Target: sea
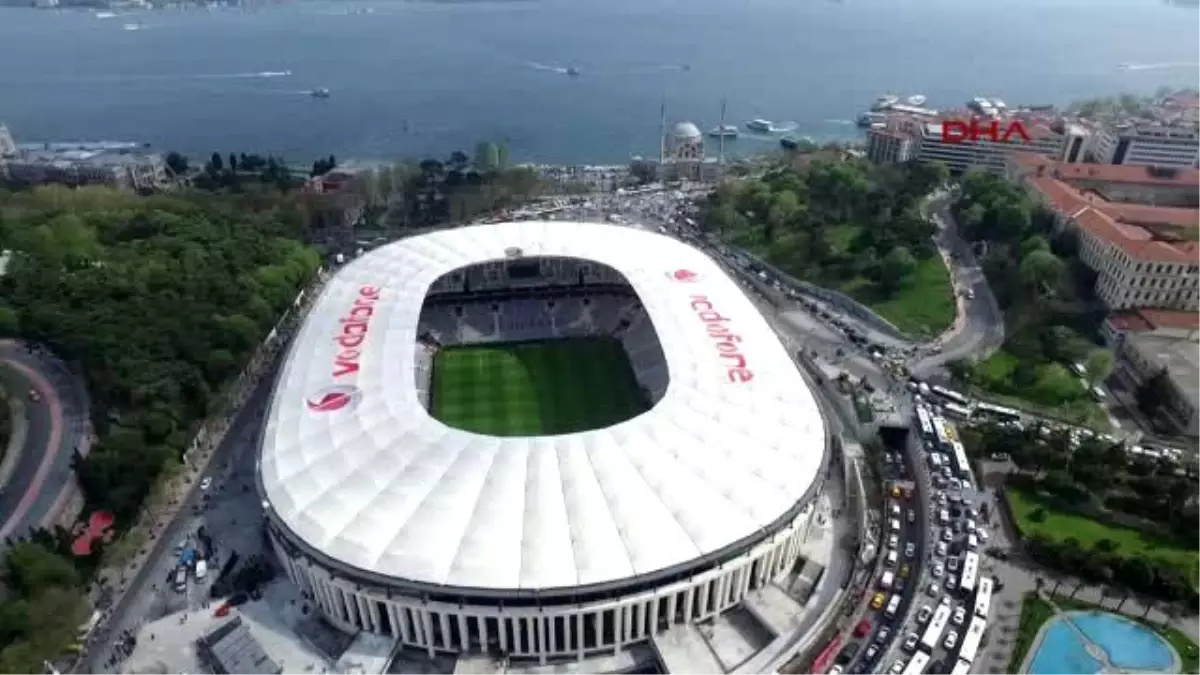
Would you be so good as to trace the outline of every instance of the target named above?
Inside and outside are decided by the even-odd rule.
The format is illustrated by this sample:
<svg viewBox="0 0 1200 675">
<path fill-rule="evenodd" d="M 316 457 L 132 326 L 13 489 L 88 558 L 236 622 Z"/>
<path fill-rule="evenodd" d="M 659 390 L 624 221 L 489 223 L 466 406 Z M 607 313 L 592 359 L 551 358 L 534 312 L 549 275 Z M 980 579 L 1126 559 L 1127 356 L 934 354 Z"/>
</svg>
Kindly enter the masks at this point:
<svg viewBox="0 0 1200 675">
<path fill-rule="evenodd" d="M 213 151 L 274 153 L 296 163 L 331 154 L 371 161 L 446 155 L 458 148 L 470 154 L 480 140 L 506 141 L 514 161 L 614 164 L 657 153 L 661 110 L 670 123 L 687 120 L 705 129 L 718 125 L 724 99 L 728 124 L 762 117 L 817 141 L 857 138 L 853 120 L 882 94 L 925 95 L 929 106 L 956 106 L 976 96 L 998 97 L 1012 105 L 1058 103 L 1122 93 L 1149 94 L 1161 86 L 1195 87 L 1200 79 L 1198 9 L 1157 0 L 504 0 L 495 1 L 315 0 L 238 8 L 99 13 L 0 7 L 0 119 L 19 141 L 133 141 L 200 157 Z M 744 137 L 726 144 L 733 154 L 774 148 L 774 140 Z M 330 90 L 328 99 L 309 95 L 318 87 Z"/>
</svg>

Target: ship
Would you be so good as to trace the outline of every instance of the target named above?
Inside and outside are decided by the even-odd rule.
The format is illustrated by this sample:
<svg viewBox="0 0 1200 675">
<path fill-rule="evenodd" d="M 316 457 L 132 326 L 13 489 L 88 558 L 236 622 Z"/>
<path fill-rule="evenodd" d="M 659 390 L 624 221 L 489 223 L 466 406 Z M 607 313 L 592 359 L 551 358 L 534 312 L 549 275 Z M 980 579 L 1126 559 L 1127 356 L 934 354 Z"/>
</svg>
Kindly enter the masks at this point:
<svg viewBox="0 0 1200 675">
<path fill-rule="evenodd" d="M 768 133 L 772 131 L 772 124 L 770 121 L 759 118 L 755 119 L 745 123 L 746 128 L 752 131 L 760 133 Z"/>
<path fill-rule="evenodd" d="M 737 138 L 739 135 L 739 129 L 734 125 L 721 125 L 708 131 L 708 136 L 716 138 L 724 137 L 727 138 Z"/>
<path fill-rule="evenodd" d="M 799 146 L 799 141 L 795 138 L 791 136 L 785 136 L 780 139 L 780 144 L 784 149 L 789 150 L 796 150 Z"/>
<path fill-rule="evenodd" d="M 926 96 L 919 94 L 910 96 L 906 99 L 907 103 L 912 106 L 922 106 L 927 100 Z"/>
<path fill-rule="evenodd" d="M 574 67 L 568 67 L 566 70 L 566 74 L 570 77 L 577 77 L 580 75 L 580 71 Z"/>
<path fill-rule="evenodd" d="M 860 115 L 857 120 L 857 126 L 864 128 L 871 127 L 873 124 L 885 122 L 887 115 L 881 112 L 865 112 Z"/>
<path fill-rule="evenodd" d="M 328 89 L 322 88 L 318 88 L 316 89 L 310 90 L 309 95 L 314 98 L 325 99 L 330 98 L 331 93 Z"/>
</svg>

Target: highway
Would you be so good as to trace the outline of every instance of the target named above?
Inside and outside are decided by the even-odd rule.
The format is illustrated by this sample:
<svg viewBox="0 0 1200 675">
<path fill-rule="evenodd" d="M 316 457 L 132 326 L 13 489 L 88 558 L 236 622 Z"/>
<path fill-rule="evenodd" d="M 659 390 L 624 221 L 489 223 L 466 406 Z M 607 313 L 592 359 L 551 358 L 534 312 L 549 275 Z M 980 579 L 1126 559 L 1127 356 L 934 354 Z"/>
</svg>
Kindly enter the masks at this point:
<svg viewBox="0 0 1200 675">
<path fill-rule="evenodd" d="M 12 473 L 0 496 L 0 539 L 24 535 L 29 529 L 41 526 L 57 515 L 54 511 L 60 499 L 73 484 L 72 453 L 85 442 L 88 423 L 88 402 L 86 392 L 79 379 L 68 372 L 65 366 L 49 355 L 30 353 L 20 341 L 0 340 L 0 375 L 10 395 L 23 397 L 27 427 L 19 458 L 13 459 Z M 34 401 L 28 393 L 37 391 L 40 401 Z"/>
</svg>

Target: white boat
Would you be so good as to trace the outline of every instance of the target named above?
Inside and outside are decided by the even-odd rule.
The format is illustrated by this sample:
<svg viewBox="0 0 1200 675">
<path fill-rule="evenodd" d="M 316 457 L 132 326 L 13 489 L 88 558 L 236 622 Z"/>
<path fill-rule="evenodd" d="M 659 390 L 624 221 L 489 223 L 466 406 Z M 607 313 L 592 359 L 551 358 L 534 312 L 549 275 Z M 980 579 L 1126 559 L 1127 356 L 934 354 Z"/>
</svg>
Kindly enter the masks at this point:
<svg viewBox="0 0 1200 675">
<path fill-rule="evenodd" d="M 757 118 L 746 123 L 746 126 L 749 130 L 761 133 L 768 133 L 772 131 L 772 124 L 770 121 L 759 118 Z"/>
<path fill-rule="evenodd" d="M 874 111 L 886 110 L 899 101 L 898 97 L 894 95 L 886 95 L 878 97 L 871 108 Z"/>
<path fill-rule="evenodd" d="M 919 94 L 915 95 L 909 96 L 906 100 L 909 105 L 916 106 L 922 106 L 927 100 L 926 96 Z"/>
<path fill-rule="evenodd" d="M 95 18 L 100 19 L 108 19 L 113 18 L 117 15 L 112 12 L 102 11 L 95 13 Z"/>
<path fill-rule="evenodd" d="M 734 125 L 721 125 L 708 131 L 708 136 L 716 138 L 724 137 L 727 138 L 737 138 L 739 135 L 739 129 Z"/>
</svg>

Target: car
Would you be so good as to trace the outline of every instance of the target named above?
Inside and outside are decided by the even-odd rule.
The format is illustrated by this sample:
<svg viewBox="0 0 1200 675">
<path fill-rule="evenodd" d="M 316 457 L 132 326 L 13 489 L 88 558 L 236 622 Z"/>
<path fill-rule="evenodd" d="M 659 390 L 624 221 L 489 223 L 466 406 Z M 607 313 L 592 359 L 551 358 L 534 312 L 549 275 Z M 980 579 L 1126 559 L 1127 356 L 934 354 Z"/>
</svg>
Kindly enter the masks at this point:
<svg viewBox="0 0 1200 675">
<path fill-rule="evenodd" d="M 951 621 L 954 625 L 961 625 L 964 623 L 966 616 L 966 611 L 964 607 L 960 606 L 954 610 Z"/>
<path fill-rule="evenodd" d="M 875 636 L 875 642 L 882 644 L 886 643 L 891 636 L 890 633 L 890 628 L 887 626 L 880 627 Z"/>
<path fill-rule="evenodd" d="M 936 562 L 932 569 L 931 573 L 934 578 L 940 578 L 944 575 L 945 571 L 945 566 L 940 562 Z M 954 560 L 953 558 L 950 560 Z"/>
<path fill-rule="evenodd" d="M 974 520 L 978 520 L 980 515 L 978 510 L 973 507 L 967 508 L 968 517 Z"/>
<path fill-rule="evenodd" d="M 901 529 L 901 525 L 899 519 L 891 519 L 889 522 L 889 529 L 893 531 L 897 531 L 897 532 Z"/>
<path fill-rule="evenodd" d="M 836 664 L 828 671 L 828 675 L 841 675 L 844 671 L 843 666 Z"/>
<path fill-rule="evenodd" d="M 997 452 L 990 455 L 991 460 L 1000 462 L 1003 461 L 1008 461 L 1010 458 L 1009 453 Z"/>
<path fill-rule="evenodd" d="M 894 549 L 888 550 L 885 560 L 885 564 L 889 566 L 895 566 L 898 561 L 898 552 Z"/>
<path fill-rule="evenodd" d="M 39 392 L 35 389 L 31 388 L 28 392 L 28 396 L 30 401 L 36 403 L 41 401 L 41 396 Z"/>
<path fill-rule="evenodd" d="M 948 500 L 947 496 L 945 492 L 939 490 L 936 495 L 936 500 L 939 505 L 945 506 Z"/>
<path fill-rule="evenodd" d="M 976 529 L 976 521 L 969 519 L 966 522 L 966 530 L 969 532 L 974 532 Z"/>
<path fill-rule="evenodd" d="M 954 518 L 958 518 L 963 515 L 963 511 L 959 506 L 954 506 L 949 509 L 950 515 Z"/>
<path fill-rule="evenodd" d="M 893 503 L 890 508 L 890 513 L 893 518 L 899 518 L 901 514 L 901 509 L 899 504 Z"/>
<path fill-rule="evenodd" d="M 959 566 L 958 558 L 952 556 L 947 562 L 947 569 L 950 571 L 957 571 Z"/>
<path fill-rule="evenodd" d="M 941 537 L 942 541 L 948 543 L 953 540 L 953 532 L 948 528 L 942 529 Z"/>
<path fill-rule="evenodd" d="M 902 498 L 902 492 L 899 486 L 893 486 L 891 492 L 891 496 L 898 499 Z"/>
<path fill-rule="evenodd" d="M 898 675 L 903 672 L 906 665 L 905 659 L 897 659 L 892 665 L 888 672 L 894 675 Z"/>
<path fill-rule="evenodd" d="M 949 478 L 948 482 L 949 484 L 949 488 L 953 491 L 961 491 L 962 487 L 961 481 L 957 478 Z"/>
<path fill-rule="evenodd" d="M 878 610 L 882 608 L 886 600 L 886 595 L 880 592 L 875 594 L 872 599 L 870 607 L 875 610 Z"/>
<path fill-rule="evenodd" d="M 200 489 L 203 491 L 207 491 L 211 487 L 212 481 L 212 477 L 204 477 L 200 483 Z"/>
<path fill-rule="evenodd" d="M 878 655 L 880 651 L 880 647 L 878 645 L 872 644 L 867 649 L 863 657 L 866 662 L 870 662 L 874 660 Z"/>
<path fill-rule="evenodd" d="M 899 575 L 902 578 L 907 578 L 911 572 L 911 568 L 909 564 L 905 564 L 900 568 Z"/>
<path fill-rule="evenodd" d="M 935 557 L 946 557 L 948 550 L 947 544 L 942 541 L 938 541 L 935 545 Z"/>
<path fill-rule="evenodd" d="M 894 533 L 889 536 L 887 548 L 892 549 L 897 549 L 899 544 L 899 535 Z"/>
<path fill-rule="evenodd" d="M 873 625 L 871 620 L 863 618 L 855 627 L 853 633 L 855 637 L 864 637 L 869 633 Z"/>
<path fill-rule="evenodd" d="M 894 592 L 898 593 L 902 593 L 906 587 L 906 582 L 902 579 L 898 579 L 893 583 L 893 588 Z"/>
<path fill-rule="evenodd" d="M 981 544 L 985 544 L 989 541 L 989 536 L 987 531 L 983 529 L 979 529 L 975 532 Z"/>
<path fill-rule="evenodd" d="M 929 620 L 933 612 L 932 608 L 928 605 L 923 605 L 918 611 L 917 615 L 917 619 L 918 623 L 924 623 Z"/>
<path fill-rule="evenodd" d="M 957 643 L 958 639 L 958 632 L 955 630 L 949 630 L 943 642 L 944 648 L 948 650 L 953 649 Z"/>
<path fill-rule="evenodd" d="M 915 522 L 916 516 L 915 512 L 912 508 L 907 511 L 907 522 L 911 524 Z"/>
<path fill-rule="evenodd" d="M 915 542 L 907 542 L 904 551 L 905 558 L 910 558 L 914 557 L 915 553 Z"/>
<path fill-rule="evenodd" d="M 916 650 L 919 640 L 917 633 L 910 633 L 906 638 L 902 646 L 905 651 L 912 652 Z"/>
<path fill-rule="evenodd" d="M 934 581 L 929 584 L 927 591 L 929 596 L 933 597 L 937 597 L 941 592 L 941 585 L 936 581 Z"/>
</svg>

